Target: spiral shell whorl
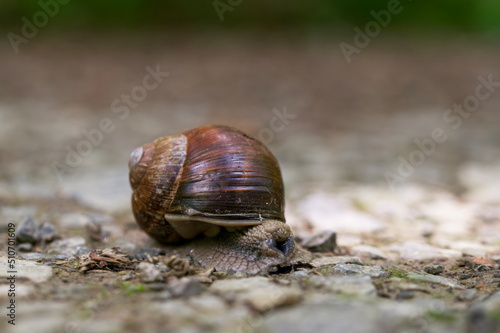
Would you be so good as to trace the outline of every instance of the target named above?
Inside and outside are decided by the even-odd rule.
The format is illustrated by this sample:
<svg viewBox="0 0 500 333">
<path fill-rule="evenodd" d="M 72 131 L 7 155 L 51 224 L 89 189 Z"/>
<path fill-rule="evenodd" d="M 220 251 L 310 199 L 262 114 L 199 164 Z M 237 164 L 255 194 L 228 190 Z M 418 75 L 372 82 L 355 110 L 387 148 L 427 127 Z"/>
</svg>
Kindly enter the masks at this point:
<svg viewBox="0 0 500 333">
<path fill-rule="evenodd" d="M 280 169 L 276 159 L 263 143 L 236 129 L 225 126 L 205 126 L 188 131 L 176 136 L 168 136 L 160 138 L 135 150 L 132 154 L 129 162 L 130 170 L 130 181 L 133 189 L 132 204 L 134 215 L 141 228 L 158 241 L 165 243 L 178 243 L 195 237 L 201 233 L 215 235 L 219 226 L 234 228 L 256 225 L 270 220 L 284 222 L 284 190 Z"/>
<path fill-rule="evenodd" d="M 130 179 L 130 183 L 133 190 L 135 190 L 140 183 L 146 172 L 153 160 L 155 151 L 155 147 L 154 144 L 149 143 L 135 149 L 132 153 L 129 160 Z"/>
<path fill-rule="evenodd" d="M 164 242 L 180 242 L 182 239 L 164 219 L 164 215 L 170 208 L 176 194 L 182 172 L 183 166 L 186 156 L 186 151 L 187 139 L 183 134 L 176 136 L 170 136 L 157 139 L 154 143 L 144 145 L 143 148 L 142 158 L 131 168 L 131 183 L 134 190 L 132 197 L 132 206 L 135 217 L 142 229 L 151 235 L 155 235 L 155 238 Z M 137 159 L 133 152 L 131 159 Z M 134 179 L 138 178 L 139 182 Z"/>
</svg>

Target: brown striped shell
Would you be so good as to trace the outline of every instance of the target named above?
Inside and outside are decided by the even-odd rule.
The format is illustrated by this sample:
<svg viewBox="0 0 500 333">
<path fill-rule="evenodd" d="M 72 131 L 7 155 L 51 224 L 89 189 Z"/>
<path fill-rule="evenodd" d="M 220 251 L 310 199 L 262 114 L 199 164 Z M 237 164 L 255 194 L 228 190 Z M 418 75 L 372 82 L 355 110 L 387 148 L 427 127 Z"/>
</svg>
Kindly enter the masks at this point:
<svg viewBox="0 0 500 333">
<path fill-rule="evenodd" d="M 175 243 L 194 238 L 201 234 L 208 236 L 216 235 L 220 227 L 233 228 L 255 225 L 268 221 L 276 221 L 285 222 L 284 213 L 284 187 L 278 162 L 266 146 L 259 141 L 234 128 L 223 126 L 206 126 L 187 131 L 179 135 L 163 137 L 136 149 L 131 156 L 129 162 L 133 212 L 138 223 L 144 231 L 157 240 L 164 243 Z"/>
</svg>

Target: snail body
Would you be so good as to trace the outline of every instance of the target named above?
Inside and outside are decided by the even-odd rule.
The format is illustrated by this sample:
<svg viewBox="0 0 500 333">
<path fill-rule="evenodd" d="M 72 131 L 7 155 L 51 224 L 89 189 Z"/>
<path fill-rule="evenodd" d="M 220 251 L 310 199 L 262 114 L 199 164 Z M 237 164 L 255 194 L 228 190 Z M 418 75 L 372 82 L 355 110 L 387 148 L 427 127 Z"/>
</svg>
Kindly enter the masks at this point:
<svg viewBox="0 0 500 333">
<path fill-rule="evenodd" d="M 296 248 L 290 228 L 285 224 L 284 209 L 284 188 L 280 169 L 276 159 L 264 144 L 236 129 L 224 126 L 205 126 L 184 132 L 179 135 L 162 137 L 133 151 L 129 160 L 130 182 L 132 189 L 132 209 L 137 222 L 146 233 L 159 242 L 176 245 L 178 249 L 189 249 L 189 253 L 203 266 L 210 266 L 225 271 L 231 270 L 262 271 L 288 261 Z"/>
</svg>

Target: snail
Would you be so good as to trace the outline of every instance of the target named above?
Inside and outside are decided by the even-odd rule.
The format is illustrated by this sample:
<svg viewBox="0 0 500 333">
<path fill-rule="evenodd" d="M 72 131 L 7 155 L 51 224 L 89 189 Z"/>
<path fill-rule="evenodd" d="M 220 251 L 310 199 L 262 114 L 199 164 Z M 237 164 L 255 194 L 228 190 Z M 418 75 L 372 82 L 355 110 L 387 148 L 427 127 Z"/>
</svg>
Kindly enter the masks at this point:
<svg viewBox="0 0 500 333">
<path fill-rule="evenodd" d="M 189 255 L 203 267 L 213 267 L 219 271 L 256 273 L 275 271 L 280 265 L 290 265 L 302 261 L 308 254 L 295 243 L 290 227 L 285 223 L 284 210 L 284 186 L 278 161 L 264 144 L 237 129 L 226 126 L 211 125 L 189 130 L 178 135 L 161 137 L 134 150 L 129 160 L 130 182 L 132 189 L 132 210 L 138 224 L 148 235 L 180 255 Z"/>
</svg>

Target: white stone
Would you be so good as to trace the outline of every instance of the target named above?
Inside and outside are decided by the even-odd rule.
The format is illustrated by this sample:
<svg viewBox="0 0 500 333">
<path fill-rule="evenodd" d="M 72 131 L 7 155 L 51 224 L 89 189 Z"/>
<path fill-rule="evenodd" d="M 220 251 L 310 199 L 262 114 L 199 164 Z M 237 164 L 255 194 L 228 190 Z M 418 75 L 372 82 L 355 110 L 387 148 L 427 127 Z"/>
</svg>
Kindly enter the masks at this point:
<svg viewBox="0 0 500 333">
<path fill-rule="evenodd" d="M 369 296 L 373 297 L 376 296 L 376 289 L 372 282 L 371 278 L 365 275 L 363 276 L 311 276 L 309 279 L 309 283 L 313 284 L 313 285 L 322 287 L 331 292 L 345 294 L 345 295 L 362 296 Z"/>
<path fill-rule="evenodd" d="M 302 291 L 297 285 L 287 286 L 279 285 L 264 277 L 252 277 L 250 278 L 240 279 L 218 280 L 213 283 L 209 290 L 217 293 L 226 297 L 230 297 L 234 295 L 243 300 L 251 304 L 256 309 L 260 311 L 270 310 L 282 306 L 296 304 L 302 299 Z"/>
<path fill-rule="evenodd" d="M 145 262 L 141 262 L 137 267 L 137 269 L 139 273 L 141 281 L 146 283 L 163 281 L 163 276 L 161 272 L 154 264 Z"/>
<path fill-rule="evenodd" d="M 15 260 L 15 265 L 14 269 L 17 273 L 8 273 L 12 270 L 9 266 L 8 259 L 7 257 L 0 257 L 0 277 L 4 278 L 14 274 L 18 278 L 27 278 L 36 283 L 41 283 L 47 281 L 52 275 L 52 268 L 49 266 L 41 265 L 34 262 L 18 259 Z"/>
<path fill-rule="evenodd" d="M 63 254 L 70 255 L 68 256 L 76 255 L 78 248 L 85 246 L 86 242 L 85 238 L 79 236 L 57 240 L 51 243 L 48 248 L 48 253 L 50 254 L 54 253 Z"/>
<path fill-rule="evenodd" d="M 362 276 L 369 276 L 375 278 L 388 277 L 390 274 L 382 270 L 380 266 L 365 266 L 353 264 L 338 264 L 333 268 L 333 273 L 336 275 Z"/>
</svg>

